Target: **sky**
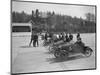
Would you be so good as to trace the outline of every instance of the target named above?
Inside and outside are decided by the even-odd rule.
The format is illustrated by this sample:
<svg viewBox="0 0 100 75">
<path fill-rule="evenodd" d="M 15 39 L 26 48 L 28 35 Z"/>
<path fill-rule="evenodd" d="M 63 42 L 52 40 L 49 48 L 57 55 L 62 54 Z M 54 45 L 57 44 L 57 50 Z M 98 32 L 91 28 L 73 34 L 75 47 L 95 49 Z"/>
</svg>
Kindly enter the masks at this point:
<svg viewBox="0 0 100 75">
<path fill-rule="evenodd" d="M 38 10 L 44 12 L 50 11 L 53 12 L 53 11 L 58 14 L 67 15 L 74 17 L 76 16 L 76 17 L 80 18 L 80 17 L 84 19 L 86 18 L 85 15 L 86 13 L 90 13 L 95 14 L 95 7 L 93 6 L 87 6 L 77 5 L 73 5 L 65 4 L 67 5 L 59 4 L 50 4 L 44 3 L 30 2 L 23 2 L 13 1 L 12 4 L 12 11 L 20 12 L 24 11 L 25 13 L 30 14 L 32 13 L 32 10 L 40 9 Z"/>
</svg>

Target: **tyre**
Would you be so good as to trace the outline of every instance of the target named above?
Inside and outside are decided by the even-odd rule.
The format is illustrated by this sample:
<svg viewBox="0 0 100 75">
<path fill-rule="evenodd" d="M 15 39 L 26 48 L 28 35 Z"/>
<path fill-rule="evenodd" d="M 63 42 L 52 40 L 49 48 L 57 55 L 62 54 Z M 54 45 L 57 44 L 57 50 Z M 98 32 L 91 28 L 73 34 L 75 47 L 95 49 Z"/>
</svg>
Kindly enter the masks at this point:
<svg viewBox="0 0 100 75">
<path fill-rule="evenodd" d="M 59 50 L 54 52 L 54 56 L 57 58 L 68 58 L 69 55 L 67 51 L 66 53 L 65 50 L 61 50 L 60 52 Z"/>
<path fill-rule="evenodd" d="M 61 53 L 61 58 L 68 58 L 69 54 L 66 50 L 62 50 Z"/>
<path fill-rule="evenodd" d="M 92 49 L 88 48 L 86 48 L 84 54 L 87 58 L 88 57 L 92 55 Z"/>
<path fill-rule="evenodd" d="M 52 52 L 53 50 L 53 46 L 49 46 L 49 51 Z"/>
<path fill-rule="evenodd" d="M 60 51 L 56 51 L 55 50 L 54 55 L 56 58 L 60 58 L 61 56 L 61 52 Z"/>
</svg>

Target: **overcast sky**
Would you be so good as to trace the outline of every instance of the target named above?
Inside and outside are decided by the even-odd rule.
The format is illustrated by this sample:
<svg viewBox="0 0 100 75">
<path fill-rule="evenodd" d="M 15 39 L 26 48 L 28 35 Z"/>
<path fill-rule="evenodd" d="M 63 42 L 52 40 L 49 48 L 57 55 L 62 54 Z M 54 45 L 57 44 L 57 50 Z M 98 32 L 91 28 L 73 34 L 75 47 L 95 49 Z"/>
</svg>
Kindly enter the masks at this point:
<svg viewBox="0 0 100 75">
<path fill-rule="evenodd" d="M 23 11 L 29 14 L 33 13 L 32 12 L 32 10 L 40 9 L 38 10 L 43 12 L 52 11 L 50 12 L 54 11 L 55 13 L 67 15 L 74 17 L 75 16 L 80 18 L 80 17 L 84 19 L 85 19 L 85 15 L 86 13 L 90 13 L 95 14 L 95 7 L 91 6 L 93 7 L 89 6 L 85 6 L 73 5 L 69 5 L 65 4 L 67 5 L 53 4 L 39 3 L 34 2 L 36 3 L 32 2 L 21 2 L 13 1 L 12 4 L 12 11 L 22 12 Z"/>
</svg>

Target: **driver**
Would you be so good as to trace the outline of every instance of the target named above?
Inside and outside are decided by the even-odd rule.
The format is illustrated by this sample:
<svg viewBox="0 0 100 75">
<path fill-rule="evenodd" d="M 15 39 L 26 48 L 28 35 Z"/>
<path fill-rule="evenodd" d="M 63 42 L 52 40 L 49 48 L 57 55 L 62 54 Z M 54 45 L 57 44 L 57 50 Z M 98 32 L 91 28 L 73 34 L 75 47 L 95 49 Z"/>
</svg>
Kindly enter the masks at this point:
<svg viewBox="0 0 100 75">
<path fill-rule="evenodd" d="M 83 47 L 84 50 L 85 45 L 82 41 L 81 38 L 77 38 L 77 40 L 75 44 L 77 44 L 82 47 Z"/>
</svg>

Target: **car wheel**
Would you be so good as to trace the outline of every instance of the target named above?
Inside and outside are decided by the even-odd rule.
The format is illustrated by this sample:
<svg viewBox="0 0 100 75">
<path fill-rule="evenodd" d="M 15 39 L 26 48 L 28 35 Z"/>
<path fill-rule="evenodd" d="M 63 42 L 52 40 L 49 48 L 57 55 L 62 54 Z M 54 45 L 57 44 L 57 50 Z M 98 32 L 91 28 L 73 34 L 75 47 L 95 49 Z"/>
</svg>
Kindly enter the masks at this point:
<svg viewBox="0 0 100 75">
<path fill-rule="evenodd" d="M 92 52 L 92 50 L 87 48 L 84 53 L 85 56 L 87 57 L 91 56 Z"/>
<path fill-rule="evenodd" d="M 56 51 L 55 50 L 54 55 L 56 58 L 60 58 L 61 56 L 61 52 L 60 51 Z"/>
<path fill-rule="evenodd" d="M 62 58 L 68 58 L 69 54 L 66 50 L 62 50 L 61 55 Z"/>
</svg>

